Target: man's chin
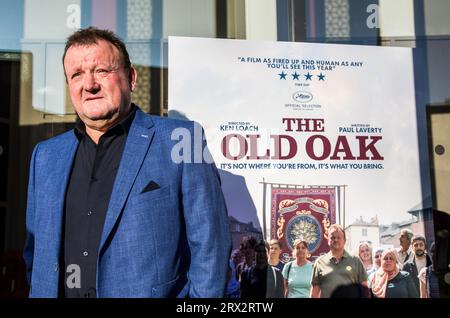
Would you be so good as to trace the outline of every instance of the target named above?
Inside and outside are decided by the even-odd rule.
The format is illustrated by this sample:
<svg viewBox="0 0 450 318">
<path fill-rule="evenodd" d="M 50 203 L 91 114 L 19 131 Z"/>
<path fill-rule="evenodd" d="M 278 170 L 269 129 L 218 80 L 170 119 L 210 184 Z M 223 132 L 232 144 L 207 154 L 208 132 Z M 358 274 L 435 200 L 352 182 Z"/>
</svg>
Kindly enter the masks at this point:
<svg viewBox="0 0 450 318">
<path fill-rule="evenodd" d="M 421 257 L 425 255 L 425 253 L 423 252 L 417 252 L 416 250 L 416 254 L 415 252 L 416 256 Z"/>
<path fill-rule="evenodd" d="M 87 117 L 87 119 L 93 122 L 100 122 L 109 120 L 111 117 L 104 116 L 100 115 L 96 116 L 91 116 Z"/>
<path fill-rule="evenodd" d="M 84 116 L 88 119 L 93 121 L 97 121 L 107 120 L 113 117 L 116 112 L 117 114 L 117 110 L 113 106 L 109 105 L 105 105 L 101 103 L 95 103 L 97 104 L 85 105 L 84 104 L 83 110 Z M 95 100 L 91 102 L 96 102 L 96 100 Z"/>
<path fill-rule="evenodd" d="M 90 121 L 95 122 L 104 122 L 109 121 L 113 118 L 115 113 L 107 112 L 93 112 L 86 114 L 86 118 Z"/>
</svg>

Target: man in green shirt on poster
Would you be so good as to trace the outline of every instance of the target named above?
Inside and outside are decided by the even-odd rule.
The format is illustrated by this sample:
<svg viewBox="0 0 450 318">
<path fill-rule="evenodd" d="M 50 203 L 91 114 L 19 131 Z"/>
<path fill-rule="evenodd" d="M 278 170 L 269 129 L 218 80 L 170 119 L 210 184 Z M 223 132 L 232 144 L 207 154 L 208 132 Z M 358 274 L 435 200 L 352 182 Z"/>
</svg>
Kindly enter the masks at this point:
<svg viewBox="0 0 450 318">
<path fill-rule="evenodd" d="M 367 275 L 363 265 L 358 257 L 349 254 L 344 248 L 346 240 L 345 232 L 342 226 L 337 224 L 332 224 L 328 230 L 328 243 L 330 250 L 327 254 L 320 256 L 316 261 L 313 267 L 311 297 L 316 298 L 347 297 L 369 297 L 369 293 L 367 285 Z"/>
</svg>

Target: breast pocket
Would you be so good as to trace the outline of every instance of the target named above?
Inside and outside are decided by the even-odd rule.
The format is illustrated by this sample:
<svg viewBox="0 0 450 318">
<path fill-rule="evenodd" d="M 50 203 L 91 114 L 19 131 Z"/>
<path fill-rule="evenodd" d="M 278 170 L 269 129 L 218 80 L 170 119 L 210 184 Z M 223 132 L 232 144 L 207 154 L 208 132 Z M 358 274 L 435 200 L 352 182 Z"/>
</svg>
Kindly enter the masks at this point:
<svg viewBox="0 0 450 318">
<path fill-rule="evenodd" d="M 134 195 L 129 198 L 129 206 L 137 207 L 143 205 L 154 205 L 155 203 L 162 204 L 165 202 L 169 203 L 176 199 L 175 196 L 169 186 L 165 186 L 154 190 Z"/>
</svg>

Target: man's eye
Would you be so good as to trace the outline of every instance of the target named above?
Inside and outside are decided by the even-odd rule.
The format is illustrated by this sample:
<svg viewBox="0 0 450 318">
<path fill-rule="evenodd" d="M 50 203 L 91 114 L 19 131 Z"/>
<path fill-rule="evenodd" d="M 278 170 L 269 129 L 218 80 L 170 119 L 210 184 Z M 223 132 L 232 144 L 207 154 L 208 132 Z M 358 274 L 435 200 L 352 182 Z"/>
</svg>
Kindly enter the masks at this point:
<svg viewBox="0 0 450 318">
<path fill-rule="evenodd" d="M 98 73 L 106 73 L 109 71 L 105 69 L 99 69 L 95 71 Z"/>
<path fill-rule="evenodd" d="M 72 74 L 71 79 L 73 79 L 79 76 L 80 74 L 80 72 L 75 72 L 77 73 Z"/>
</svg>

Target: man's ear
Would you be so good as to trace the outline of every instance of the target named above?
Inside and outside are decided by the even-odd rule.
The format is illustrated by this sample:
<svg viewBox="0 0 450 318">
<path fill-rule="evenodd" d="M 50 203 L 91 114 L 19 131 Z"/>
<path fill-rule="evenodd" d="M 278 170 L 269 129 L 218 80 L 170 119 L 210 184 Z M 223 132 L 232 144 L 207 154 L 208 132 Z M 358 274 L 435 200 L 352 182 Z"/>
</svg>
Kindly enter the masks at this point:
<svg viewBox="0 0 450 318">
<path fill-rule="evenodd" d="M 133 91 L 134 91 L 136 85 L 137 79 L 137 72 L 136 70 L 132 65 L 129 71 L 129 78 L 130 90 Z"/>
</svg>

